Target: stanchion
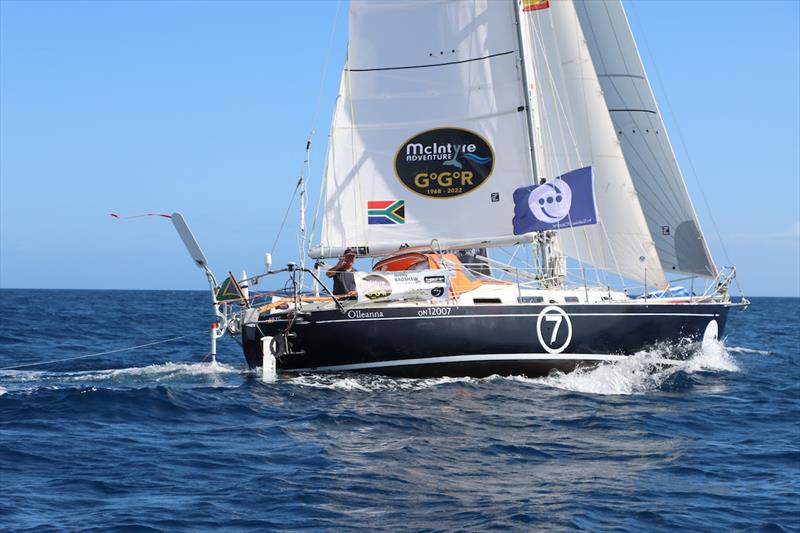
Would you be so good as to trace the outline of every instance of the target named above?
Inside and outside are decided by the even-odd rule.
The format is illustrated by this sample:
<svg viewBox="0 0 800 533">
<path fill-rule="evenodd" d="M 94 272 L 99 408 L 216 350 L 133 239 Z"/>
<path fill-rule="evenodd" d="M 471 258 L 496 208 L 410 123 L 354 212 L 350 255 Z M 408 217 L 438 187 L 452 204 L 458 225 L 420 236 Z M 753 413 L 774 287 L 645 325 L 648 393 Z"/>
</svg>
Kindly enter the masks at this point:
<svg viewBox="0 0 800 533">
<path fill-rule="evenodd" d="M 215 322 L 211 324 L 211 348 L 210 352 L 212 363 L 216 363 L 217 343 L 217 332 L 218 324 Z"/>
</svg>

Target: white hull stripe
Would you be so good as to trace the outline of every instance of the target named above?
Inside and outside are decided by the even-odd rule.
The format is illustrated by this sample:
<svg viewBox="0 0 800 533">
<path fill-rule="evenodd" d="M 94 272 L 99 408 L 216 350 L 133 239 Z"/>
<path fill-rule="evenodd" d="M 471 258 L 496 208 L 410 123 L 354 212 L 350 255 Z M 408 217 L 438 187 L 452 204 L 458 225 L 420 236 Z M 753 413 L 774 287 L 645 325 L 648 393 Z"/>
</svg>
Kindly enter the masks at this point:
<svg viewBox="0 0 800 533">
<path fill-rule="evenodd" d="M 408 359 L 328 366 L 294 369 L 285 369 L 292 372 L 309 371 L 342 371 L 394 367 L 467 362 L 502 361 L 620 361 L 631 356 L 608 354 L 544 354 L 522 353 L 520 354 L 489 354 L 461 355 Z M 653 362 L 672 365 L 679 364 L 680 360 L 658 359 Z"/>
<path fill-rule="evenodd" d="M 332 320 L 321 320 L 314 323 L 318 324 L 342 322 L 377 321 L 402 320 L 421 320 L 459 318 L 483 318 L 506 317 L 527 317 L 535 319 L 539 317 L 539 313 L 527 313 L 523 314 L 479 314 L 457 315 L 417 316 L 389 317 L 347 318 L 343 318 Z M 720 314 L 708 313 L 704 314 L 696 313 L 568 313 L 568 317 L 585 316 L 621 316 L 625 317 L 638 316 L 655 316 L 708 317 L 718 318 Z M 366 312 L 375 312 L 373 311 L 363 311 Z"/>
</svg>

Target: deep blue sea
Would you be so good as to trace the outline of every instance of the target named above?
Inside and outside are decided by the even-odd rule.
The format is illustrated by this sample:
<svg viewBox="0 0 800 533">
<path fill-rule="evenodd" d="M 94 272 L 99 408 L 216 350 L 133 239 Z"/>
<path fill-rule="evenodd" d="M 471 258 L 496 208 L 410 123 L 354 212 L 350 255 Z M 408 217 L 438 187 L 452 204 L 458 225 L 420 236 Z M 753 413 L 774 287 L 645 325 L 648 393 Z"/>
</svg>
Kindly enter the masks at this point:
<svg viewBox="0 0 800 533">
<path fill-rule="evenodd" d="M 428 531 L 800 531 L 800 299 L 754 298 L 748 311 L 732 313 L 724 341 L 675 368 L 658 370 L 650 361 L 659 354 L 643 353 L 621 363 L 539 379 L 513 378 L 408 380 L 353 375 L 284 377 L 268 385 L 246 370 L 238 343 L 227 337 L 220 342 L 218 363 L 201 362 L 208 351 L 209 301 L 205 292 L 1 290 L 0 301 L 0 529 L 12 531 L 84 530 L 379 531 L 419 530 Z M 8 371 L 9 366 L 74 357 L 183 336 L 189 337 L 144 348 Z"/>
</svg>

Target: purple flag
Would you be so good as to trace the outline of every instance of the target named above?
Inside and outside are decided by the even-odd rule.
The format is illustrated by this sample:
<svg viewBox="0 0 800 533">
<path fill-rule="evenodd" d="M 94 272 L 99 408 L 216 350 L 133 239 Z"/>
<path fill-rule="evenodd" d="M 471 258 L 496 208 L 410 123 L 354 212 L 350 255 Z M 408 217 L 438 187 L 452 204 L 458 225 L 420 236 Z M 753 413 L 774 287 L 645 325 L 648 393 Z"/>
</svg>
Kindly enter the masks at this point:
<svg viewBox="0 0 800 533">
<path fill-rule="evenodd" d="M 513 194 L 514 206 L 513 233 L 517 235 L 536 231 L 553 230 L 597 223 L 597 211 L 594 192 L 594 176 L 592 167 L 585 167 L 567 173 L 543 184 L 525 187 L 516 189 Z"/>
</svg>

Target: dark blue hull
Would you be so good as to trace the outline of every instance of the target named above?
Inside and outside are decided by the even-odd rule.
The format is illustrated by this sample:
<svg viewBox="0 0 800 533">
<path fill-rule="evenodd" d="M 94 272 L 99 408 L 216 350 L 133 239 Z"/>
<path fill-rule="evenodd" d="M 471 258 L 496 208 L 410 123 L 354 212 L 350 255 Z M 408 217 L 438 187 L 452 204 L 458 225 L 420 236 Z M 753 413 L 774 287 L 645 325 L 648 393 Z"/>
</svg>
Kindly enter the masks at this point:
<svg viewBox="0 0 800 533">
<path fill-rule="evenodd" d="M 275 337 L 274 347 L 278 353 L 278 369 L 285 371 L 350 371 L 409 377 L 516 375 L 542 376 L 554 369 L 570 371 L 580 365 L 621 358 L 663 343 L 681 345 L 722 334 L 729 309 L 725 304 L 632 304 L 615 304 L 431 306 L 418 306 L 322 311 L 299 315 L 292 324 L 291 317 L 263 314 L 256 325 L 246 325 L 243 330 L 243 347 L 249 367 L 261 366 L 263 336 Z M 679 350 L 673 349 L 672 355 L 680 357 Z M 284 334 L 290 322 L 289 336 Z"/>
</svg>

